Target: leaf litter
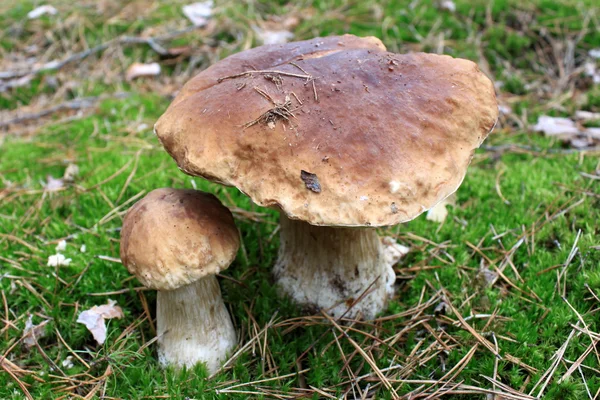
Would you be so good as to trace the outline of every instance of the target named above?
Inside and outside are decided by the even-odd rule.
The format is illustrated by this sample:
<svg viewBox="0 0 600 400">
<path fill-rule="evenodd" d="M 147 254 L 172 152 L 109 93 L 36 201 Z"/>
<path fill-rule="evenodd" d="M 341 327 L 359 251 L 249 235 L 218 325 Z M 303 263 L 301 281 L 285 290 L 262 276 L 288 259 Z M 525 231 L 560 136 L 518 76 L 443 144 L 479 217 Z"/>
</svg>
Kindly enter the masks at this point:
<svg viewBox="0 0 600 400">
<path fill-rule="evenodd" d="M 109 299 L 107 304 L 99 306 L 93 306 L 91 309 L 81 312 L 78 317 L 77 322 L 85 325 L 92 334 L 97 343 L 101 345 L 106 341 L 107 331 L 105 320 L 115 318 L 119 319 L 124 317 L 121 307 L 117 306 L 115 301 Z"/>
<path fill-rule="evenodd" d="M 554 117 L 545 115 L 541 115 L 536 124 L 531 128 L 537 132 L 541 132 L 546 136 L 551 137 L 555 137 L 570 144 L 573 148 L 588 148 L 596 146 L 600 143 L 600 128 L 590 127 L 585 127 L 578 123 L 572 119 L 563 117 Z M 589 119 L 596 119 L 595 113 L 583 112 L 578 112 L 575 116 L 582 120 Z"/>
<path fill-rule="evenodd" d="M 33 322 L 33 315 L 30 314 L 25 324 L 25 327 L 23 331 L 22 340 L 26 348 L 31 348 L 37 344 L 38 339 L 42 338 L 46 336 L 45 326 L 50 320 L 44 320 L 39 324 L 35 325 Z"/>
</svg>

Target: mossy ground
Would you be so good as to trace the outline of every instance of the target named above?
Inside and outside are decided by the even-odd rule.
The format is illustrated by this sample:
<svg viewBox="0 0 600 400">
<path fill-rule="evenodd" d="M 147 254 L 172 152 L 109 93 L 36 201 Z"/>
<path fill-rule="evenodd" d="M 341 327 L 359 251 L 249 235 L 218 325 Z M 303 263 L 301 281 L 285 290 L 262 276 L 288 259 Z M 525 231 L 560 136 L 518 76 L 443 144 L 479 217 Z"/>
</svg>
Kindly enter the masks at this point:
<svg viewBox="0 0 600 400">
<path fill-rule="evenodd" d="M 529 129 L 540 114 L 571 117 L 577 110 L 600 112 L 600 88 L 582 70 L 590 49 L 600 48 L 600 11 L 593 1 L 456 1 L 456 12 L 441 9 L 438 1 L 294 1 L 216 2 L 215 23 L 160 43 L 168 48 L 189 46 L 181 56 L 161 57 L 146 45 L 117 44 L 58 70 L 37 74 L 29 84 L 0 93 L 0 106 L 6 120 L 87 96 L 99 96 L 91 107 L 68 110 L 6 126 L 0 134 L 0 352 L 0 399 L 22 399 L 26 390 L 31 398 L 299 398 L 392 398 L 397 395 L 439 396 L 448 391 L 447 398 L 485 398 L 482 389 L 538 394 L 545 383 L 544 399 L 593 399 L 600 390 L 598 343 L 600 328 L 600 190 L 598 150 L 577 151 Z M 497 81 L 500 103 L 511 108 L 475 158 L 447 219 L 441 226 L 422 217 L 385 231 L 413 250 L 396 268 L 399 278 L 398 296 L 378 321 L 337 326 L 321 315 L 306 318 L 290 301 L 278 297 L 269 273 L 278 247 L 276 213 L 254 206 L 244 194 L 182 174 L 154 137 L 152 126 L 183 82 L 213 61 L 257 43 L 251 24 L 280 23 L 290 17 L 299 19 L 293 31 L 297 39 L 344 33 L 379 36 L 392 51 L 431 51 L 472 59 Z M 241 353 L 228 369 L 209 380 L 201 367 L 182 372 L 159 368 L 154 345 L 143 346 L 155 336 L 149 320 L 154 314 L 155 292 L 135 290 L 140 286 L 115 259 L 119 254 L 119 228 L 128 205 L 151 189 L 169 186 L 204 189 L 215 194 L 233 210 L 245 244 L 235 263 L 221 278 L 223 294 L 241 336 Z M 39 4 L 31 1 L 0 5 L 0 47 L 4 72 L 24 61 L 27 52 L 45 63 L 122 36 L 160 36 L 188 26 L 179 8 L 186 2 L 105 2 L 55 2 L 59 15 L 28 21 L 25 14 Z M 84 326 L 75 322 L 80 311 L 113 299 L 124 309 L 125 318 L 108 322 L 108 339 L 98 347 Z M 132 61 L 162 63 L 162 76 L 125 83 L 124 71 Z M 47 176 L 61 177 L 70 162 L 80 167 L 79 179 L 57 192 L 43 191 Z M 35 324 L 48 320 L 37 346 L 26 348 L 21 335 L 29 315 Z M 59 240 L 66 238 L 70 266 L 55 268 L 45 265 Z M 458 312 L 480 335 L 479 339 L 457 321 Z M 499 268 L 505 272 L 491 286 L 485 278 Z M 437 313 L 442 302 L 451 303 L 457 312 Z M 588 350 L 588 354 L 567 378 L 564 373 Z M 500 359 L 481 343 L 484 339 L 499 349 Z M 67 369 L 61 362 L 75 352 L 74 367 Z M 465 384 L 478 389 L 479 394 L 467 393 Z M 382 372 L 376 374 L 370 363 L 374 362 Z"/>
</svg>

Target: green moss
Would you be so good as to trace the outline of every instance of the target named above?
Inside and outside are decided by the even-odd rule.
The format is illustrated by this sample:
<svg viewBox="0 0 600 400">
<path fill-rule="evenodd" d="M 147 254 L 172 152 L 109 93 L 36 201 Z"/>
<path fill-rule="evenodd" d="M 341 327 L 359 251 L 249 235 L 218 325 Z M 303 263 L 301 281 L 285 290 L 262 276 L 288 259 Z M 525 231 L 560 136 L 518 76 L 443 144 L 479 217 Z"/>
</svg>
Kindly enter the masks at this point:
<svg viewBox="0 0 600 400">
<path fill-rule="evenodd" d="M 289 299 L 280 299 L 269 272 L 277 255 L 276 212 L 259 208 L 238 191 L 183 175 L 153 136 L 151 126 L 169 104 L 169 98 L 140 91 L 137 83 L 113 84 L 83 78 L 67 98 L 129 92 L 128 96 L 102 100 L 89 115 L 65 123 L 45 125 L 35 136 L 0 138 L 0 192 L 18 187 L 28 192 L 1 199 L 0 232 L 21 238 L 40 251 L 1 236 L 0 289 L 7 295 L 11 321 L 18 327 L 4 332 L 0 349 L 45 382 L 37 382 L 31 374 L 22 376 L 34 399 L 59 397 L 56 373 L 38 349 L 11 345 L 20 338 L 28 312 L 36 323 L 50 319 L 40 343 L 47 357 L 59 365 L 70 353 L 59 342 L 56 332 L 91 365 L 89 372 L 80 362 L 64 373 L 102 376 L 110 366 L 111 374 L 102 389 L 108 397 L 131 398 L 158 396 L 222 399 L 256 397 L 260 395 L 216 393 L 217 388 L 274 377 L 290 373 L 288 378 L 264 382 L 263 387 L 289 393 L 301 385 L 297 369 L 309 369 L 303 376 L 308 385 L 328 389 L 339 398 L 347 391 L 345 361 L 357 349 L 330 324 L 276 325 L 303 314 Z M 504 358 L 498 361 L 498 380 L 528 393 L 552 363 L 554 354 L 566 341 L 578 319 L 566 301 L 582 315 L 591 331 L 599 332 L 600 323 L 592 311 L 599 306 L 590 292 L 600 296 L 599 246 L 600 190 L 596 182 L 580 175 L 597 170 L 597 158 L 575 154 L 479 151 L 457 196 L 457 203 L 442 226 L 421 217 L 397 227 L 381 230 L 382 234 L 394 233 L 414 249 L 396 268 L 406 276 L 385 315 L 397 314 L 425 301 L 443 287 L 464 316 L 497 313 L 498 319 L 487 326 L 488 318 L 468 320 L 477 331 L 494 332 L 502 355 L 510 354 L 538 371 L 531 373 Z M 237 218 L 245 248 L 221 281 L 224 297 L 244 340 L 273 321 L 260 343 L 242 353 L 229 370 L 208 381 L 202 366 L 184 372 L 159 368 L 154 345 L 136 353 L 154 335 L 143 311 L 145 300 L 153 313 L 156 293 L 134 291 L 138 284 L 121 265 L 97 256 L 119 257 L 120 214 L 112 210 L 145 191 L 165 186 L 194 188 L 215 193 L 225 204 L 265 214 L 260 222 Z M 437 10 L 435 1 L 418 2 L 412 9 L 406 2 L 383 1 L 379 15 L 371 3 L 325 0 L 300 4 L 307 16 L 294 32 L 298 39 L 349 32 L 382 37 L 390 49 L 404 52 L 414 49 L 438 50 L 439 38 L 444 39 L 443 52 L 478 61 L 483 53 L 495 78 L 505 81 L 500 95 L 510 101 L 514 113 L 530 124 L 540 113 L 564 115 L 578 108 L 571 97 L 554 108 L 525 89 L 530 81 L 545 79 L 536 51 L 542 30 L 558 41 L 581 30 L 592 1 L 579 2 L 456 1 L 456 13 Z M 237 51 L 251 20 L 295 12 L 296 2 L 234 2 L 223 7 L 218 30 L 209 38 L 200 30 L 169 43 L 174 46 L 196 43 L 220 44 L 219 55 Z M 391 338 L 412 322 L 408 317 L 383 322 L 379 328 L 356 324 L 369 335 L 352 331 L 347 334 L 364 349 L 370 349 L 380 369 L 407 362 L 408 355 L 436 344 L 436 340 L 422 325 L 412 329 L 391 347 L 372 338 Z M 182 24 L 181 2 L 160 3 L 144 17 L 107 24 L 90 7 L 77 10 L 89 20 L 81 32 L 91 47 L 121 34 L 136 35 L 157 24 Z M 451 335 L 458 344 L 447 353 L 418 364 L 409 379 L 439 379 L 478 343 L 470 333 L 440 318 L 427 320 L 436 332 Z M 84 326 L 74 322 L 80 310 L 104 303 L 110 297 L 126 311 L 123 320 L 111 320 L 105 345 L 97 346 Z M 512 144 L 560 151 L 561 144 L 526 130 L 510 130 L 501 126 L 485 143 L 491 146 Z M 491 389 L 492 385 L 480 375 L 493 376 L 496 358 L 480 344 L 477 353 L 454 380 Z M 13 109 L 55 92 L 40 75 L 28 86 L 0 94 L 0 108 Z M 545 392 L 547 398 L 577 399 L 587 397 L 584 381 L 577 372 L 560 385 L 557 381 L 566 370 L 561 364 Z M 47 176 L 61 177 L 69 161 L 81 167 L 77 184 L 55 193 L 40 194 Z M 19 3 L 0 16 L 2 32 L 14 32 L 34 3 Z M 503 277 L 489 287 L 477 272 L 483 266 L 493 271 L 512 247 L 517 246 Z M 73 262 L 56 270 L 46 266 L 47 257 L 55 253 L 55 240 L 69 236 L 66 254 Z M 145 46 L 124 49 L 124 63 L 113 67 L 118 72 L 133 60 L 162 61 Z M 0 34 L 0 41 L 7 52 L 17 48 L 35 32 L 28 21 L 18 35 Z M 563 360 L 576 360 L 590 344 L 587 335 L 573 335 Z M 0 399 L 23 399 L 19 386 L 6 374 L 0 374 Z M 575 48 L 578 56 L 600 45 L 600 34 L 591 28 Z M 600 95 L 596 86 L 585 87 L 585 109 L 600 112 Z M 359 376 L 373 371 L 359 354 L 348 361 L 348 368 Z M 593 395 L 600 387 L 600 379 L 584 367 L 585 381 Z M 406 273 L 405 269 L 420 263 L 440 268 Z M 396 384 L 402 395 L 420 387 L 416 384 Z M 579 231 L 578 254 L 565 267 Z M 592 354 L 582 365 L 599 369 Z M 391 398 L 389 391 L 378 388 L 376 398 Z M 474 245 L 494 263 L 483 262 Z M 94 387 L 86 384 L 78 394 L 85 395 Z M 413 238 L 415 234 L 443 247 Z M 53 20 L 35 22 L 44 28 Z M 165 65 L 165 76 L 176 71 Z M 243 390 L 259 392 L 252 384 Z M 525 231 L 527 240 L 516 246 Z M 422 315 L 433 315 L 434 305 Z M 557 272 L 564 277 L 558 285 Z M 85 243 L 86 253 L 78 251 Z"/>
</svg>

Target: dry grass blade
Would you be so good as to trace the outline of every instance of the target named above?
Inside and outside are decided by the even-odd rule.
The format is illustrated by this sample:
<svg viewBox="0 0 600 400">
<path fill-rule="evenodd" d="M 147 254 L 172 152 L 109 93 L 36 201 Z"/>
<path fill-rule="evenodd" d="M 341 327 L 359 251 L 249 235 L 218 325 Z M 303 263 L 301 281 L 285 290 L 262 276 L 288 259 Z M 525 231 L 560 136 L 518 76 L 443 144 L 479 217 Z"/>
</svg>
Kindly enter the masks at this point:
<svg viewBox="0 0 600 400">
<path fill-rule="evenodd" d="M 443 391 L 446 386 L 451 383 L 456 376 L 466 367 L 474 355 L 477 350 L 479 344 L 475 344 L 465 355 L 462 359 L 457 362 L 455 366 L 442 377 L 439 381 L 444 382 L 437 390 L 426 397 L 426 400 L 434 399 L 439 393 Z"/>
<path fill-rule="evenodd" d="M 533 387 L 529 393 L 530 396 L 535 390 L 541 383 L 541 386 L 537 396 L 537 398 L 541 398 L 545 390 L 556 370 L 560 364 L 570 341 L 574 335 L 576 330 L 573 329 L 566 340 L 553 356 L 553 362 L 546 372 L 542 375 L 538 381 Z"/>
<path fill-rule="evenodd" d="M 269 322 L 264 326 L 262 330 L 255 335 L 246 343 L 240 348 L 222 365 L 220 369 L 213 374 L 213 376 L 217 374 L 231 365 L 240 355 L 246 351 L 256 343 L 264 333 L 267 330 L 273 327 L 276 318 L 278 313 L 276 311 L 272 316 Z"/>
<path fill-rule="evenodd" d="M 458 319 L 463 327 L 470 333 L 485 347 L 497 357 L 502 358 L 499 353 L 495 348 L 493 344 L 476 331 L 473 327 L 471 327 L 449 300 L 446 302 L 454 314 Z"/>
<path fill-rule="evenodd" d="M 18 367 L 3 356 L 0 359 L 0 366 L 18 385 L 27 399 L 30 400 L 34 400 L 34 399 L 28 390 L 26 384 L 20 380 L 17 374 L 24 373 L 22 369 Z"/>
<path fill-rule="evenodd" d="M 382 372 L 377 365 L 373 359 L 349 336 L 347 334 L 335 320 L 325 312 L 322 312 L 323 316 L 330 321 L 336 329 L 343 333 L 346 338 L 349 342 L 358 352 L 371 367 L 374 371 L 385 387 L 396 397 L 393 398 L 399 398 L 399 396 L 387 378 Z"/>
<path fill-rule="evenodd" d="M 291 73 L 283 71 L 273 70 L 252 70 L 246 71 L 241 73 L 227 76 L 216 79 L 218 83 L 220 83 L 225 80 L 234 79 L 245 76 L 251 76 L 254 74 L 259 74 L 278 75 L 299 78 L 309 80 L 313 78 L 311 75 L 304 75 Z"/>
<path fill-rule="evenodd" d="M 216 392 L 217 394 L 222 393 L 226 393 L 234 389 L 246 386 L 255 385 L 260 383 L 271 382 L 297 376 L 307 372 L 311 369 L 309 368 L 296 372 L 292 373 L 271 378 L 269 378 L 253 381 L 236 384 L 228 387 L 224 387 L 221 389 L 217 389 Z"/>
</svg>

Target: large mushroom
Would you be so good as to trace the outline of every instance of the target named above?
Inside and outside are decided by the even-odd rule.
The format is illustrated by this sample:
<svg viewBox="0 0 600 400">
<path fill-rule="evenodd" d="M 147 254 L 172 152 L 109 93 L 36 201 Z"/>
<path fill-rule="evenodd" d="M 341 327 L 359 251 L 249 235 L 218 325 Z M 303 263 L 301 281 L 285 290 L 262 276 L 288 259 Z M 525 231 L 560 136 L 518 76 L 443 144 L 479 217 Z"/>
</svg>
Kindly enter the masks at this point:
<svg viewBox="0 0 600 400">
<path fill-rule="evenodd" d="M 185 173 L 238 188 L 259 205 L 280 210 L 280 251 L 273 273 L 279 286 L 298 303 L 326 309 L 335 316 L 371 318 L 383 309 L 393 290 L 395 275 L 374 228 L 407 222 L 458 190 L 474 152 L 493 128 L 498 114 L 493 84 L 473 62 L 448 56 L 418 53 L 401 55 L 387 52 L 379 39 L 346 35 L 278 45 L 262 46 L 230 56 L 207 69 L 187 83 L 155 125 L 155 132 L 165 148 Z"/>
<path fill-rule="evenodd" d="M 231 214 L 213 195 L 197 191 L 163 188 L 152 191 L 130 209 L 125 217 L 122 228 L 120 254 L 123 264 L 147 287 L 158 290 L 157 303 L 157 325 L 159 362 L 164 366 L 190 367 L 200 362 L 206 363 L 209 372 L 214 374 L 236 343 L 236 334 L 230 317 L 221 297 L 220 287 L 215 275 L 221 271 L 227 269 L 235 257 L 239 247 L 239 235 Z"/>
</svg>

